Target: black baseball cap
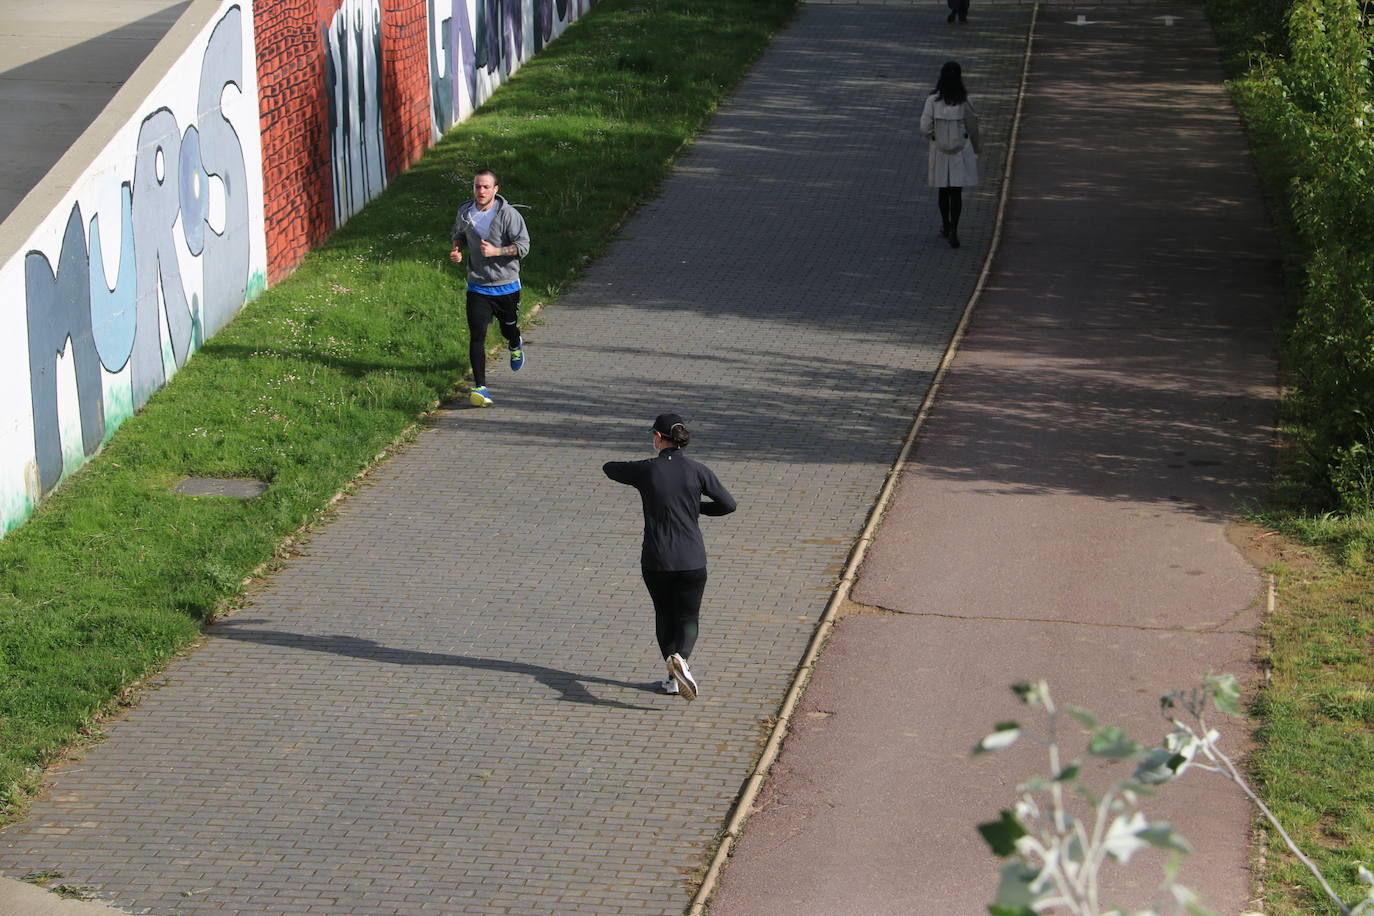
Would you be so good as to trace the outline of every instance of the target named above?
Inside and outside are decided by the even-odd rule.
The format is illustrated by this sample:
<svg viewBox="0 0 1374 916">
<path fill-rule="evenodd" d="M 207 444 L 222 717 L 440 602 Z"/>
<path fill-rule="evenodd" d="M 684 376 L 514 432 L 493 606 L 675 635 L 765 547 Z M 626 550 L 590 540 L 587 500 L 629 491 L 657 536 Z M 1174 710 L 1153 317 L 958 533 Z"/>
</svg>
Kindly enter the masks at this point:
<svg viewBox="0 0 1374 916">
<path fill-rule="evenodd" d="M 666 438 L 670 436 L 673 428 L 679 425 L 685 426 L 684 420 L 679 414 L 673 413 L 663 413 L 656 417 L 653 424 L 653 429 Z"/>
</svg>

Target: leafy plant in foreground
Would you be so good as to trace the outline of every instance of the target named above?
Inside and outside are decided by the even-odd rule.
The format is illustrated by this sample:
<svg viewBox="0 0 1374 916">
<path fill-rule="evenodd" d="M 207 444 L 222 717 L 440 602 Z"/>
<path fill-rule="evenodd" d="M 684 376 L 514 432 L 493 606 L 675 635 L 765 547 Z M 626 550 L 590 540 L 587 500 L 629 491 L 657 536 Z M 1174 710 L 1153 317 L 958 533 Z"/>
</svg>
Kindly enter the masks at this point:
<svg viewBox="0 0 1374 916">
<path fill-rule="evenodd" d="M 1209 916 L 1195 894 L 1175 881 L 1179 856 L 1190 851 L 1188 843 L 1165 821 L 1148 821 L 1140 806 L 1153 787 L 1170 782 L 1191 767 L 1220 774 L 1236 784 L 1253 801 L 1295 855 L 1312 873 L 1344 916 L 1374 915 L 1374 873 L 1360 865 L 1359 878 L 1367 886 L 1364 897 L 1351 907 L 1342 902 L 1316 866 L 1298 848 L 1270 809 L 1256 795 L 1231 759 L 1216 746 L 1221 734 L 1206 723 L 1209 704 L 1227 715 L 1240 716 L 1240 685 L 1233 675 L 1208 676 L 1200 687 L 1161 696 L 1161 709 L 1172 727 L 1157 748 L 1148 749 L 1126 736 L 1121 729 L 1100 724 L 1092 712 L 1076 707 L 1056 707 L 1046 682 L 1016 684 L 1012 689 L 1024 703 L 1045 712 L 1047 726 L 1043 734 L 1030 731 L 1013 722 L 1001 723 L 973 749 L 974 755 L 1004 749 L 1024 736 L 1045 746 L 1049 759 L 1049 779 L 1034 778 L 1021 785 L 1015 807 L 1001 811 L 999 818 L 977 828 L 997 856 L 1015 859 L 1003 868 L 995 902 L 987 908 L 993 916 L 1029 916 L 1061 908 L 1076 916 L 1100 916 L 1100 870 L 1109 860 L 1124 863 L 1136 852 L 1152 846 L 1172 853 L 1164 868 L 1162 895 L 1180 915 Z M 1063 762 L 1059 731 L 1066 714 L 1088 731 L 1087 755 L 1106 760 L 1136 760 L 1135 772 L 1097 796 L 1081 779 L 1083 758 Z M 1073 795 L 1088 806 L 1091 815 L 1081 819 L 1070 810 Z M 1140 910 L 1132 916 L 1156 916 L 1157 910 Z M 1125 916 L 1126 910 L 1111 909 L 1105 913 Z"/>
</svg>

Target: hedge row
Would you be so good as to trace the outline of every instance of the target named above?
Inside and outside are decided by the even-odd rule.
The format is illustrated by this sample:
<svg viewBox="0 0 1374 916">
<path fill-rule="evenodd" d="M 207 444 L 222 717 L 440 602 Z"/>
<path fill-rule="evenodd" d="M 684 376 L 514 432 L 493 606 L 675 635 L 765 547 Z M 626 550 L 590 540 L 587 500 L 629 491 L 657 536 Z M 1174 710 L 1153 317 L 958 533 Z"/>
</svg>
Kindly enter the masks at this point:
<svg viewBox="0 0 1374 916">
<path fill-rule="evenodd" d="M 1280 216 L 1289 223 L 1290 256 L 1300 275 L 1298 303 L 1287 342 L 1286 359 L 1293 396 L 1316 478 L 1332 504 L 1351 512 L 1374 509 L 1374 124 L 1374 75 L 1371 71 L 1369 4 L 1356 0 L 1209 0 L 1209 10 L 1224 44 L 1248 51 L 1241 75 L 1231 83 L 1260 152 L 1261 163 L 1284 191 Z"/>
</svg>

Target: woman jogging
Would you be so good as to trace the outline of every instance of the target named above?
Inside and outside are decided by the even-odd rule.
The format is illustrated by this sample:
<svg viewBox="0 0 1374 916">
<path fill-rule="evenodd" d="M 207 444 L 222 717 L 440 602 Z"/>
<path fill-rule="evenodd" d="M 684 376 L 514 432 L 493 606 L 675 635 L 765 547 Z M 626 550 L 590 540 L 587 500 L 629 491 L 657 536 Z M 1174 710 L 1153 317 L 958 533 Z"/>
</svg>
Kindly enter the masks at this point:
<svg viewBox="0 0 1374 916">
<path fill-rule="evenodd" d="M 942 220 L 941 235 L 947 239 L 951 248 L 959 248 L 958 227 L 962 206 L 962 189 L 977 184 L 976 155 L 981 149 L 976 114 L 963 84 L 960 63 L 950 60 L 942 66 L 935 88 L 926 100 L 920 122 L 920 133 L 929 139 L 928 166 L 928 185 L 937 188 L 938 205 Z"/>
<path fill-rule="evenodd" d="M 635 487 L 640 494 L 645 519 L 640 568 L 655 609 L 657 641 L 670 676 L 661 684 L 664 691 L 693 701 L 699 689 L 687 663 L 697 638 L 699 613 L 707 577 L 705 544 L 698 523 L 698 515 L 722 516 L 735 511 L 736 502 L 710 469 L 683 454 L 691 438 L 681 416 L 667 412 L 656 417 L 653 427 L 654 458 L 637 461 L 611 461 L 602 467 L 609 479 Z"/>
</svg>

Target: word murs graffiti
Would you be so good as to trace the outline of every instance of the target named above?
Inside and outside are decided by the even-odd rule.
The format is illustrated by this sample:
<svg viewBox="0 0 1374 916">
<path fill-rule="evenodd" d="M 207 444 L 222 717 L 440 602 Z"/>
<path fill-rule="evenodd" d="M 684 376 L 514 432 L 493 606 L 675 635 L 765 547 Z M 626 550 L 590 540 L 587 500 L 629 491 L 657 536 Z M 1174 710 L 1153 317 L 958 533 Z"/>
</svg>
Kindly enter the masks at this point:
<svg viewBox="0 0 1374 916">
<path fill-rule="evenodd" d="M 233 5 L 215 26 L 201 60 L 196 119 L 183 130 L 173 112 L 163 107 L 146 116 L 140 127 L 132 181 L 121 184 L 118 265 L 114 287 L 108 287 L 97 213 L 85 227 L 79 203 L 73 206 L 67 221 L 55 272 L 46 253 L 34 249 L 25 255 L 25 286 L 34 446 L 41 494 L 47 494 L 62 478 L 64 452 L 58 406 L 58 361 L 65 351 L 74 366 L 82 452 L 89 457 L 99 446 L 105 435 L 105 397 L 100 367 L 114 374 L 128 367 L 134 410 L 143 404 L 205 339 L 227 323 L 245 301 L 249 274 L 248 191 L 243 150 L 234 127 L 220 109 L 225 87 L 244 87 L 242 9 Z M 182 277 L 182 263 L 198 265 L 201 276 Z"/>
</svg>

